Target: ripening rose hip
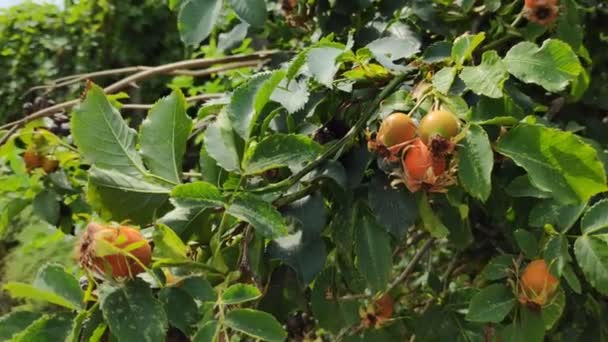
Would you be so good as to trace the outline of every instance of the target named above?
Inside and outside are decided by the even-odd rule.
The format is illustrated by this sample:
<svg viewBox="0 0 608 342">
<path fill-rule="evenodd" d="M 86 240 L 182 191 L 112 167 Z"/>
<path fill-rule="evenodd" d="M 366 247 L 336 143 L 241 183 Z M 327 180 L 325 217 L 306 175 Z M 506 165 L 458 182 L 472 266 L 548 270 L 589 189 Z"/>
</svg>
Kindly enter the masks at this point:
<svg viewBox="0 0 608 342">
<path fill-rule="evenodd" d="M 37 168 L 42 166 L 42 159 L 40 155 L 34 150 L 32 149 L 27 149 L 23 154 L 23 158 L 27 170 L 30 171 Z"/>
<path fill-rule="evenodd" d="M 149 244 L 137 229 L 127 226 L 114 227 L 108 226 L 104 226 L 98 223 L 90 222 L 80 241 L 78 247 L 79 261 L 82 267 L 102 275 L 110 275 L 114 278 L 134 278 L 136 275 L 145 271 L 140 263 L 147 267 L 151 264 L 151 248 Z M 134 244 L 142 244 L 138 247 L 128 251 L 133 257 L 128 256 L 118 251 L 114 251 L 102 242 L 102 240 L 119 249 L 124 249 Z M 137 258 L 138 262 L 132 258 Z"/>
<path fill-rule="evenodd" d="M 378 139 L 384 146 L 388 147 L 400 144 L 413 139 L 416 137 L 416 125 L 414 120 L 404 113 L 397 112 L 387 116 L 382 122 L 378 134 Z"/>
<path fill-rule="evenodd" d="M 537 24 L 545 26 L 552 24 L 556 20 L 559 10 L 559 5 L 558 0 L 526 0 L 524 7 L 524 13 L 527 19 Z"/>
<path fill-rule="evenodd" d="M 453 113 L 443 110 L 436 110 L 426 114 L 421 120 L 418 130 L 419 135 L 423 142 L 428 145 L 431 140 L 434 136 L 440 136 L 445 139 L 450 139 L 456 136 L 460 130 L 460 121 Z"/>
<path fill-rule="evenodd" d="M 445 159 L 441 158 L 434 158 L 428 147 L 423 143 L 421 139 L 416 139 L 405 153 L 403 161 L 403 167 L 406 172 L 409 179 L 416 181 L 423 181 L 430 175 L 438 176 L 445 171 L 446 167 Z"/>
<path fill-rule="evenodd" d="M 543 259 L 537 259 L 529 263 L 520 276 L 520 291 L 519 300 L 523 303 L 533 303 L 542 306 L 548 302 L 557 289 L 559 282 L 549 271 L 547 264 Z"/>
</svg>

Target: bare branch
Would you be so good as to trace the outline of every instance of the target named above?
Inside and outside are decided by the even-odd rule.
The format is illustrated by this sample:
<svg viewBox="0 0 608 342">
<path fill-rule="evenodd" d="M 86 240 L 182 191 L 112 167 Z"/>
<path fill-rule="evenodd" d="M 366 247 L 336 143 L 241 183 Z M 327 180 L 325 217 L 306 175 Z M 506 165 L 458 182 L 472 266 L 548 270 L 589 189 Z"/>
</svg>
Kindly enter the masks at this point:
<svg viewBox="0 0 608 342">
<path fill-rule="evenodd" d="M 410 261 L 404 270 L 393 282 L 389 287 L 386 292 L 388 293 L 400 284 L 407 280 L 408 277 L 413 273 L 416 266 L 421 259 L 424 255 L 432 246 L 435 240 L 433 239 L 429 239 L 416 253 Z"/>
<path fill-rule="evenodd" d="M 204 94 L 188 97 L 186 98 L 186 102 L 190 103 L 194 103 L 211 99 L 218 98 L 225 95 L 222 93 L 211 93 L 209 94 Z M 123 104 L 121 109 L 142 110 L 147 110 L 152 108 L 154 104 Z"/>
</svg>

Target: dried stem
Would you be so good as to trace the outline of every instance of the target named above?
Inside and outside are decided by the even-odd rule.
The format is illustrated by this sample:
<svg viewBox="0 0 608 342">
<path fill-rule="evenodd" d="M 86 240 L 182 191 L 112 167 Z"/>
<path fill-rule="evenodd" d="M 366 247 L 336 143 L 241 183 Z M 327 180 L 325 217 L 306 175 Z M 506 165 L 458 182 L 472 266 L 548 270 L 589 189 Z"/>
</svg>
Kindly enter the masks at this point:
<svg viewBox="0 0 608 342">
<path fill-rule="evenodd" d="M 413 273 L 415 268 L 421 259 L 432 246 L 435 240 L 434 239 L 430 239 L 418 250 L 414 256 L 410 261 L 404 270 L 393 282 L 389 287 L 386 292 L 390 292 L 392 290 L 400 284 L 407 280 L 408 277 Z"/>
</svg>

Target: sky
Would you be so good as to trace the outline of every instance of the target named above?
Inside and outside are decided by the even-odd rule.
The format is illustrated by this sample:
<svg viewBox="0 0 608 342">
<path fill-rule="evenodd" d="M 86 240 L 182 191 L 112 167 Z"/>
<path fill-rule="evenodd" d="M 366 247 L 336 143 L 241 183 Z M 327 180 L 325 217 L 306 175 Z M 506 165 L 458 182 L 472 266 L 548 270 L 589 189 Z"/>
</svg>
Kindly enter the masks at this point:
<svg viewBox="0 0 608 342">
<path fill-rule="evenodd" d="M 22 2 L 24 2 L 24 0 L 0 0 L 0 8 L 4 8 L 9 7 L 13 5 L 18 4 Z M 59 5 L 63 5 L 63 0 L 37 0 L 33 2 L 45 2 L 54 3 Z"/>
</svg>

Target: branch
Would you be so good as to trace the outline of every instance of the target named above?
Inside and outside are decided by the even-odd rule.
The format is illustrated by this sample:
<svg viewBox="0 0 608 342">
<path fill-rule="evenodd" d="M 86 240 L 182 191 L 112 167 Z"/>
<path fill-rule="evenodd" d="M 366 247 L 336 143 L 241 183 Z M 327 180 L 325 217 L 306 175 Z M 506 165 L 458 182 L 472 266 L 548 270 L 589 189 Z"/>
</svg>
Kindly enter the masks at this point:
<svg viewBox="0 0 608 342">
<path fill-rule="evenodd" d="M 194 103 L 211 99 L 219 98 L 225 95 L 222 93 L 211 93 L 209 94 L 204 94 L 188 97 L 186 98 L 186 102 L 190 103 Z M 123 104 L 121 108 L 122 109 L 143 110 L 147 110 L 152 108 L 154 104 Z"/>
<path fill-rule="evenodd" d="M 244 55 L 239 55 L 217 58 L 207 58 L 183 61 L 162 65 L 141 71 L 120 80 L 108 86 L 103 90 L 108 94 L 113 93 L 135 82 L 143 80 L 160 74 L 164 74 L 171 71 L 192 68 L 201 68 L 217 64 L 230 64 L 220 67 L 206 69 L 210 74 L 235 69 L 243 66 L 237 62 L 260 62 L 266 60 L 270 56 L 278 52 L 277 50 L 265 50 L 256 53 Z M 80 99 L 74 99 L 45 108 L 13 122 L 0 126 L 0 130 L 10 128 L 16 125 L 19 126 L 34 120 L 51 115 L 62 110 L 72 107 L 78 103 Z"/>
<path fill-rule="evenodd" d="M 309 173 L 341 150 L 366 124 L 375 112 L 383 100 L 387 97 L 405 80 L 406 74 L 401 74 L 393 79 L 374 100 L 354 126 L 348 131 L 346 135 L 337 142 L 329 147 L 323 154 L 296 173 L 282 181 L 257 189 L 251 189 L 252 192 L 266 193 L 286 188 L 289 188 Z"/>
<path fill-rule="evenodd" d="M 430 239 L 418 250 L 414 256 L 410 261 L 402 273 L 394 280 L 386 291 L 387 293 L 391 291 L 400 284 L 407 280 L 407 279 L 413 272 L 415 268 L 421 259 L 424 255 L 432 246 L 435 241 L 434 239 Z"/>
</svg>

